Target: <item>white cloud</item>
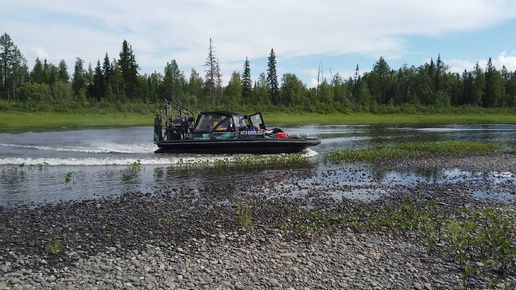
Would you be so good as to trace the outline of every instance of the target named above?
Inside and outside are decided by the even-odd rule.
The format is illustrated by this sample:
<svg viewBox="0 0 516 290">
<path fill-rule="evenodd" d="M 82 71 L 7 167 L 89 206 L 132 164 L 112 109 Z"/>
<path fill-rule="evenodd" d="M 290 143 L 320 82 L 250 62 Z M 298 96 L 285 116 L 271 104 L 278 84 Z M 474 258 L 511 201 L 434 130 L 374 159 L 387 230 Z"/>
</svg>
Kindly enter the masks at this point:
<svg viewBox="0 0 516 290">
<path fill-rule="evenodd" d="M 221 0 L 126 1 L 116 0 L 69 1 L 61 0 L 38 1 L 19 0 L 15 1 L 3 1 L 0 5 L 0 25 L 13 39 L 31 65 L 36 57 L 47 56 L 49 62 L 55 63 L 64 58 L 69 67 L 73 67 L 76 56 L 93 65 L 107 53 L 111 59 L 118 57 L 124 38 L 131 44 L 141 67 L 153 68 L 161 72 L 167 61 L 175 59 L 182 70 L 189 72 L 192 67 L 202 72 L 209 44 L 209 37 L 213 39 L 217 55 L 221 64 L 233 64 L 222 68 L 224 76 L 229 76 L 247 56 L 251 62 L 255 59 L 266 58 L 273 47 L 278 57 L 291 58 L 314 55 L 343 55 L 353 53 L 389 59 L 400 58 L 407 53 L 408 37 L 415 35 L 436 35 L 456 31 L 465 31 L 492 26 L 516 17 L 516 1 L 492 0 L 424 0 L 408 2 L 404 0 L 373 0 L 351 1 L 328 0 L 314 1 L 302 0 L 295 2 L 284 0 L 241 1 Z M 511 63 L 514 57 L 499 56 L 499 62 Z"/>
<path fill-rule="evenodd" d="M 455 59 L 451 59 L 443 62 L 449 66 L 449 70 L 452 72 L 462 73 L 464 70 L 468 71 L 472 71 L 478 62 L 481 69 L 485 70 L 489 59 L 483 59 L 475 61 Z M 512 72 L 516 71 L 516 55 L 514 51 L 511 53 L 514 55 L 508 55 L 504 50 L 495 58 L 490 59 L 497 70 L 501 70 L 504 65 L 507 70 Z"/>
</svg>

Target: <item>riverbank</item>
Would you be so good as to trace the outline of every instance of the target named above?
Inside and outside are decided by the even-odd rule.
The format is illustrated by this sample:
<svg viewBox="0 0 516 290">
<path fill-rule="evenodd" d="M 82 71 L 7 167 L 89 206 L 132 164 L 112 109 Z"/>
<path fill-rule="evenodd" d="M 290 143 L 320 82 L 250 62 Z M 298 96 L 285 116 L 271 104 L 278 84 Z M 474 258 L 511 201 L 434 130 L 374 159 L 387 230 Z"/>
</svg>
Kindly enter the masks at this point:
<svg viewBox="0 0 516 290">
<path fill-rule="evenodd" d="M 270 113 L 263 113 L 266 124 L 283 125 L 300 125 L 319 124 L 323 125 L 340 124 L 430 124 L 484 123 L 516 123 L 516 114 L 488 114 L 467 113 L 461 114 L 368 114 L 364 113 L 342 114 L 293 113 L 278 112 Z M 0 115 L 0 132 L 13 133 L 29 131 L 42 131 L 69 130 L 82 128 L 103 127 L 144 126 L 154 126 L 154 114 L 128 113 L 83 113 L 79 114 L 63 113 L 37 113 L 3 112 Z"/>
<path fill-rule="evenodd" d="M 160 187 L 150 192 L 128 193 L 116 199 L 66 203 L 34 208 L 0 208 L 0 217 L 3 222 L 0 229 L 0 289 L 87 288 L 110 289 L 320 289 L 463 289 L 467 286 L 476 289 L 488 289 L 494 284 L 511 286 L 516 283 L 514 266 L 501 275 L 494 266 L 475 261 L 474 266 L 443 249 L 451 249 L 450 244 L 436 242 L 432 248 L 425 245 L 425 232 L 382 225 L 360 227 L 351 223 L 352 219 L 331 219 L 333 213 L 350 214 L 359 208 L 362 214 L 349 215 L 350 218 L 362 218 L 364 214 L 413 204 L 402 204 L 408 195 L 415 198 L 413 205 L 431 204 L 439 206 L 440 213 L 468 220 L 467 210 L 502 209 L 509 219 L 516 219 L 514 199 L 498 199 L 495 192 L 490 198 L 478 199 L 472 194 L 478 189 L 475 183 L 434 184 L 422 183 L 414 187 L 387 188 L 379 185 L 375 188 L 359 185 L 341 190 L 371 190 L 385 193 L 381 198 L 365 203 L 335 200 L 329 191 L 308 189 L 306 196 L 292 196 L 288 185 L 312 176 L 312 171 L 261 171 L 249 180 L 237 180 L 233 183 L 209 182 L 192 188 L 185 186 L 180 188 Z M 515 155 L 451 158 L 431 158 L 379 163 L 377 167 L 422 168 L 438 165 L 444 168 L 461 168 L 514 174 Z M 504 184 L 502 192 L 516 194 L 516 184 Z M 476 272 L 464 277 L 465 265 L 473 266 Z M 510 233 L 514 244 L 515 232 Z M 515 255 L 506 255 L 513 261 Z"/>
</svg>

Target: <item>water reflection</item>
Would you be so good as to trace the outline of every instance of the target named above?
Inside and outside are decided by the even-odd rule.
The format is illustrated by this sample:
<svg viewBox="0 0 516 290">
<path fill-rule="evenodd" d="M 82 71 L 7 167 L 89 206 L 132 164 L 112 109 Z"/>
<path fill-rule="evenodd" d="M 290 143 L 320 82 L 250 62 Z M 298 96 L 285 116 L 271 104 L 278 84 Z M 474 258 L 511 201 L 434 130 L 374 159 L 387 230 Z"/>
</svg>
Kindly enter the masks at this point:
<svg viewBox="0 0 516 290">
<path fill-rule="evenodd" d="M 201 164 L 213 164 L 214 160 L 233 157 L 178 154 L 154 154 L 155 146 L 152 142 L 152 127 L 134 127 L 45 132 L 27 132 L 14 134 L 0 133 L 0 205 L 52 203 L 62 201 L 116 196 L 128 191 L 148 193 L 159 187 L 183 188 L 200 188 L 216 182 L 234 183 L 243 185 L 257 173 L 267 173 L 273 176 L 279 176 L 288 170 L 307 171 L 303 178 L 291 179 L 287 176 L 272 181 L 261 189 L 265 194 L 276 195 L 287 194 L 310 195 L 316 191 L 329 193 L 337 199 L 345 196 L 350 198 L 373 199 L 392 191 L 402 191 L 422 184 L 473 183 L 481 189 L 474 192 L 474 196 L 493 196 L 514 197 L 516 182 L 514 172 L 475 172 L 452 168 L 429 167 L 400 170 L 387 170 L 367 164 L 326 165 L 320 158 L 325 152 L 350 149 L 355 150 L 374 147 L 378 144 L 392 144 L 406 142 L 449 141 L 499 142 L 513 145 L 516 131 L 516 124 L 503 124 L 393 125 L 314 125 L 291 128 L 281 127 L 287 132 L 293 134 L 306 134 L 319 137 L 323 142 L 311 151 L 311 162 L 298 167 L 284 166 L 277 169 L 257 166 L 257 168 L 231 168 L 219 169 L 208 166 L 193 170 L 176 165 L 187 160 Z M 124 172 L 138 161 L 142 167 L 129 179 Z M 68 172 L 75 172 L 72 182 L 64 182 Z"/>
</svg>

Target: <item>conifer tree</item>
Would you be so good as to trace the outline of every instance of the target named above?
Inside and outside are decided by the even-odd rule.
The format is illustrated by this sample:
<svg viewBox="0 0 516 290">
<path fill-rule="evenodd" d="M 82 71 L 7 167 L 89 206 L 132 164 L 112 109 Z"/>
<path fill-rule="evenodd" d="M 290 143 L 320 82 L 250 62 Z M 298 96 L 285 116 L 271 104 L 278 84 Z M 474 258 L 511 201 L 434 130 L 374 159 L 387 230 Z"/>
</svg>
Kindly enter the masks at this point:
<svg viewBox="0 0 516 290">
<path fill-rule="evenodd" d="M 244 65 L 244 69 L 242 77 L 242 95 L 244 102 L 249 103 L 250 103 L 252 91 L 252 83 L 251 79 L 250 66 L 247 56 Z"/>
<path fill-rule="evenodd" d="M 220 69 L 219 65 L 218 60 L 215 55 L 215 50 L 212 39 L 210 37 L 209 44 L 209 51 L 205 66 L 208 68 L 206 68 L 205 87 L 206 93 L 210 101 L 216 101 L 222 99 L 222 74 L 220 73 Z"/>
<path fill-rule="evenodd" d="M 16 99 L 16 94 L 17 88 L 21 87 L 28 72 L 25 58 L 23 56 L 8 34 L 6 33 L 0 36 L 0 91 L 7 100 Z"/>
<path fill-rule="evenodd" d="M 122 50 L 119 54 L 120 58 L 118 61 L 119 66 L 123 81 L 123 86 L 126 96 L 130 99 L 137 99 L 140 95 L 140 88 L 138 80 L 138 71 L 139 67 L 136 61 L 136 59 L 131 46 L 130 46 L 126 40 L 124 40 L 122 46 Z"/>
<path fill-rule="evenodd" d="M 271 49 L 270 55 L 268 58 L 267 83 L 269 91 L 269 97 L 273 105 L 277 105 L 280 103 L 279 96 L 279 88 L 276 69 L 276 58 L 275 53 L 273 49 Z"/>
<path fill-rule="evenodd" d="M 68 68 L 65 61 L 63 60 L 62 59 L 59 63 L 58 68 L 58 79 L 64 82 L 68 83 L 70 78 L 68 71 Z"/>
<path fill-rule="evenodd" d="M 78 57 L 76 59 L 72 81 L 72 86 L 74 93 L 76 96 L 80 96 L 82 91 L 82 93 L 84 93 L 86 82 L 84 76 L 83 60 Z"/>
</svg>

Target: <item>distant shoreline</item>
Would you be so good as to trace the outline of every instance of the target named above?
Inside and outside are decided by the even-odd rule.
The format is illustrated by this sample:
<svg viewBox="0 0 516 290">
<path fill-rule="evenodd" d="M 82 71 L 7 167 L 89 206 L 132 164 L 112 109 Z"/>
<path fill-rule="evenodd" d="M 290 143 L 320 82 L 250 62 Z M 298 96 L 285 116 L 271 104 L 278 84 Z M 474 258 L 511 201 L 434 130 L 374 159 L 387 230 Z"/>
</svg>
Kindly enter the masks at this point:
<svg viewBox="0 0 516 290">
<path fill-rule="evenodd" d="M 272 112 L 263 113 L 266 124 L 283 125 L 301 125 L 318 124 L 322 125 L 371 124 L 446 124 L 469 123 L 474 124 L 491 123 L 516 123 L 516 115 L 512 114 L 409 114 L 372 114 L 368 113 L 336 114 L 298 113 Z M 154 114 L 126 113 L 86 113 L 82 114 L 64 113 L 34 113 L 12 112 L 1 112 L 0 117 L 0 133 L 19 132 L 39 130 L 63 130 L 63 127 L 78 128 L 129 126 L 154 126 Z"/>
</svg>

